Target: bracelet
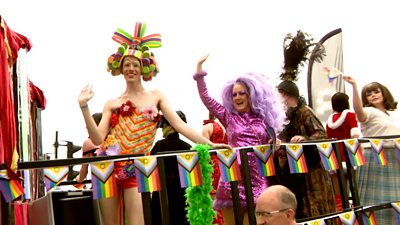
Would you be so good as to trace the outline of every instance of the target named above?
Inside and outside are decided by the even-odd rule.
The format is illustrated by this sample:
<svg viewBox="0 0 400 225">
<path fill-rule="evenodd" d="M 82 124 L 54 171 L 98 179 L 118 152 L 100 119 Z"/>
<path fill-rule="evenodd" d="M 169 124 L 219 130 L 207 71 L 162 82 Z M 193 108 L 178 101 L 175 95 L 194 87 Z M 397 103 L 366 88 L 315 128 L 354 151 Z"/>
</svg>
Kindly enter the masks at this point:
<svg viewBox="0 0 400 225">
<path fill-rule="evenodd" d="M 88 104 L 86 104 L 79 107 L 82 109 L 87 108 L 88 108 Z"/>
</svg>

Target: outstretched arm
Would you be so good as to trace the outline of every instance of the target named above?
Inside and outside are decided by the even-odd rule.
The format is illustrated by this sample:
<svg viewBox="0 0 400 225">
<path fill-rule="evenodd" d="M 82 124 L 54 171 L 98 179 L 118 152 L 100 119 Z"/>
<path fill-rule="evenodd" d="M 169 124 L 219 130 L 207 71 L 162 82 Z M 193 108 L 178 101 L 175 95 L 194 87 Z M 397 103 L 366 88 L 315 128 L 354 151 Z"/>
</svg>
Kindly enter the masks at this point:
<svg viewBox="0 0 400 225">
<path fill-rule="evenodd" d="M 357 118 L 359 122 L 365 122 L 367 116 L 363 108 L 362 102 L 360 97 L 355 79 L 354 79 L 350 76 L 343 76 L 343 79 L 347 82 L 352 85 L 353 89 L 353 107 L 356 114 Z"/>
</svg>

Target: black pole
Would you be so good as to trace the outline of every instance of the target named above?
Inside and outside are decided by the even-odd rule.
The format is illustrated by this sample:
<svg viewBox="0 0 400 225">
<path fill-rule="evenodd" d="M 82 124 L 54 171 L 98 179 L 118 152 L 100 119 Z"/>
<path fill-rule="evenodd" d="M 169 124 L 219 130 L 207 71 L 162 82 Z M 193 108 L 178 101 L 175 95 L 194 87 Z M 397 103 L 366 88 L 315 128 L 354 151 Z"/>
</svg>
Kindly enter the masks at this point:
<svg viewBox="0 0 400 225">
<path fill-rule="evenodd" d="M 250 225 L 254 225 L 256 224 L 255 211 L 255 207 L 253 199 L 254 197 L 252 192 L 251 179 L 249 166 L 248 161 L 247 153 L 253 149 L 249 148 L 245 148 L 247 149 L 242 149 L 240 150 L 241 168 L 241 172 L 243 176 L 242 180 L 243 180 L 244 185 L 245 189 L 246 201 L 247 205 L 248 219 Z"/>
<path fill-rule="evenodd" d="M 339 169 L 335 170 L 337 171 L 339 186 L 342 204 L 344 209 L 349 208 L 350 208 L 349 204 L 348 191 L 346 179 L 344 173 L 341 156 L 339 148 L 339 143 L 333 143 L 333 147 L 339 164 Z"/>
<path fill-rule="evenodd" d="M 243 215 L 242 208 L 240 202 L 238 186 L 238 181 L 231 181 L 230 183 L 231 187 L 231 191 L 233 204 L 234 214 L 235 221 L 235 225 L 243 225 Z"/>
<path fill-rule="evenodd" d="M 164 157 L 157 157 L 159 171 L 159 175 L 161 187 L 162 188 L 159 192 L 160 207 L 162 220 L 162 224 L 165 225 L 170 225 L 170 218 L 169 213 L 168 204 L 173 204 L 168 202 L 168 194 L 166 176 L 165 172 Z"/>
<path fill-rule="evenodd" d="M 54 145 L 55 149 L 55 159 L 58 159 L 58 149 L 59 145 L 58 140 L 58 131 L 56 131 L 55 141 Z"/>
</svg>

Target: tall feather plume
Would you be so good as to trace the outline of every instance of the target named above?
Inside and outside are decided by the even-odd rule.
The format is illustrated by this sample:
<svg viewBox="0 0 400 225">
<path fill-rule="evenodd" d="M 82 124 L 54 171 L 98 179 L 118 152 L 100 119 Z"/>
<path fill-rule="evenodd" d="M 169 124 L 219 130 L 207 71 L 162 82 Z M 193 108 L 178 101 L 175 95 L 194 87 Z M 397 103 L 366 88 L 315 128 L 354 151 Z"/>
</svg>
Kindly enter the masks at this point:
<svg viewBox="0 0 400 225">
<path fill-rule="evenodd" d="M 300 30 L 294 35 L 290 33 L 286 35 L 283 46 L 284 56 L 284 64 L 282 73 L 280 75 L 281 80 L 298 81 L 298 75 L 305 63 L 309 58 L 310 52 L 310 48 L 313 46 L 317 47 L 314 50 L 313 58 L 318 62 L 322 60 L 325 55 L 325 51 L 322 45 L 312 42 L 314 41 L 311 35 Z"/>
</svg>

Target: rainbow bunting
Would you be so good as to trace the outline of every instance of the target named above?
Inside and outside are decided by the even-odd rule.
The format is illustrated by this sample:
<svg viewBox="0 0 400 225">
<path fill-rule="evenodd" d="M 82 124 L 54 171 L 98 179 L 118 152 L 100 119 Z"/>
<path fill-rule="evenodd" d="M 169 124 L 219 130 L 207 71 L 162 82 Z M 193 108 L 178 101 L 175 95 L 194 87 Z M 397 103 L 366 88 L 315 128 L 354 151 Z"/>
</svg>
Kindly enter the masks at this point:
<svg viewBox="0 0 400 225">
<path fill-rule="evenodd" d="M 308 171 L 302 145 L 300 144 L 288 144 L 287 146 L 286 144 L 287 156 L 291 174 L 292 173 L 307 173 Z"/>
<path fill-rule="evenodd" d="M 317 148 L 318 148 L 321 160 L 326 171 L 327 170 L 335 170 L 339 168 L 339 165 L 334 151 L 331 143 L 325 142 L 327 143 L 321 143 L 317 144 Z"/>
<path fill-rule="evenodd" d="M 362 217 L 364 224 L 365 225 L 377 225 L 377 224 L 374 212 L 373 211 L 369 213 L 366 212 L 362 213 Z"/>
<path fill-rule="evenodd" d="M 348 225 L 357 225 L 359 224 L 356 218 L 356 216 L 354 212 L 355 211 L 349 211 L 351 212 L 347 212 L 340 214 L 339 213 L 339 218 L 343 224 Z"/>
<path fill-rule="evenodd" d="M 262 146 L 254 146 L 253 149 L 254 152 L 257 157 L 257 161 L 259 172 L 262 176 L 274 176 L 275 174 L 275 170 L 273 158 L 273 150 L 271 146 L 272 145 L 264 145 Z"/>
<path fill-rule="evenodd" d="M 398 202 L 391 203 L 391 205 L 393 209 L 393 215 L 395 219 L 397 225 L 400 225 L 400 201 Z"/>
<path fill-rule="evenodd" d="M 181 186 L 183 188 L 189 187 L 198 186 L 202 184 L 202 176 L 200 167 L 198 153 L 196 152 L 192 152 L 194 153 L 182 153 L 177 155 L 177 159 Z"/>
<path fill-rule="evenodd" d="M 359 144 L 358 140 L 356 139 L 348 139 L 343 141 L 346 147 L 350 161 L 351 161 L 352 166 L 361 166 L 365 164 L 365 159 L 362 152 L 362 148 Z"/>
<path fill-rule="evenodd" d="M 376 164 L 386 166 L 388 165 L 388 163 L 384 149 L 383 145 L 384 141 L 381 139 L 371 139 L 369 140 L 373 151 L 372 150 L 373 154 L 374 160 L 376 163 Z"/>
<path fill-rule="evenodd" d="M 400 163 L 400 138 L 396 139 L 394 139 L 395 147 L 395 151 L 398 162 Z"/>
<path fill-rule="evenodd" d="M 227 182 L 240 180 L 241 178 L 240 168 L 239 165 L 237 161 L 237 154 L 235 150 L 229 149 L 224 149 L 226 150 L 221 150 L 217 151 L 217 156 L 219 161 L 219 165 L 221 176 L 222 181 Z"/>
<path fill-rule="evenodd" d="M 20 182 L 16 180 L 11 180 L 1 177 L 0 180 L 0 191 L 6 202 L 9 203 L 11 202 L 20 196 L 24 193 L 24 190 Z"/>
<path fill-rule="evenodd" d="M 93 163 L 90 164 L 92 179 L 93 199 L 95 199 L 108 198 L 116 196 L 117 192 L 117 188 L 116 179 L 114 173 L 114 163 L 110 161 L 109 162 L 105 162 Z"/>
<path fill-rule="evenodd" d="M 316 219 L 318 220 L 313 220 L 306 223 L 306 224 L 311 225 L 325 225 L 326 224 L 324 220 L 322 219 Z"/>
<path fill-rule="evenodd" d="M 138 191 L 141 192 L 148 192 L 159 191 L 161 188 L 158 169 L 157 158 L 158 157 L 152 156 L 145 156 L 143 157 L 137 158 L 134 162 L 136 169 L 136 176 L 138 187 Z"/>
<path fill-rule="evenodd" d="M 55 187 L 64 180 L 67 176 L 69 171 L 68 167 L 64 167 L 63 166 L 59 167 L 55 167 L 49 168 L 44 169 L 44 177 L 45 185 L 47 192 L 48 192 Z"/>
</svg>

